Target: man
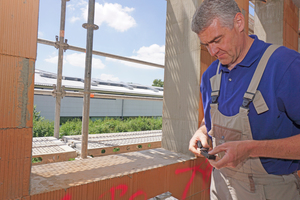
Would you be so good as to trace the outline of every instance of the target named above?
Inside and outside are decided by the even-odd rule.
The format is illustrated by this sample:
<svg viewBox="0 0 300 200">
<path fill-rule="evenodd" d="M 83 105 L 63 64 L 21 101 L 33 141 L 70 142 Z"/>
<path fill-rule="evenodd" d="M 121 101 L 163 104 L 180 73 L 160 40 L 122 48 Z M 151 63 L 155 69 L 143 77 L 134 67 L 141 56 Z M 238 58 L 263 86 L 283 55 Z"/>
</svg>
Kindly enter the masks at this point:
<svg viewBox="0 0 300 200">
<path fill-rule="evenodd" d="M 279 47 L 263 42 L 255 36 L 249 36 L 244 32 L 245 20 L 234 0 L 204 0 L 194 15 L 192 23 L 192 29 L 199 37 L 201 44 L 205 46 L 211 55 L 217 58 L 210 66 L 203 75 L 201 83 L 201 90 L 204 109 L 204 119 L 202 124 L 190 141 L 189 150 L 197 156 L 201 156 L 196 144 L 199 139 L 204 147 L 209 148 L 209 143 L 212 139 L 212 148 L 209 154 L 217 154 L 216 160 L 208 160 L 213 167 L 211 183 L 211 199 L 237 199 L 242 200 L 251 199 L 300 199 L 299 190 L 299 178 L 296 172 L 300 167 L 300 57 L 299 53 L 284 47 Z"/>
</svg>

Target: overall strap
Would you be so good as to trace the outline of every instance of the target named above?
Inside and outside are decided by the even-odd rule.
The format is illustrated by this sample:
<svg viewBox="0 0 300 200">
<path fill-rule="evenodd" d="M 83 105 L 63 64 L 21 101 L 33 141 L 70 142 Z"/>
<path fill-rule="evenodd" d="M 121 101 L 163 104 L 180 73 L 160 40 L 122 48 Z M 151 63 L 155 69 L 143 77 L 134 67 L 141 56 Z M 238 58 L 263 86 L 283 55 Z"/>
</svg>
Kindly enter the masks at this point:
<svg viewBox="0 0 300 200">
<path fill-rule="evenodd" d="M 256 69 L 251 81 L 249 85 L 246 93 L 244 94 L 243 103 L 242 107 L 247 108 L 249 108 L 249 105 L 253 100 L 259 84 L 267 64 L 270 57 L 277 48 L 281 46 L 275 45 L 270 45 L 265 52 L 262 57 Z"/>
<path fill-rule="evenodd" d="M 219 73 L 220 65 L 221 64 L 220 61 L 219 61 L 216 73 L 216 75 L 210 78 L 211 87 L 212 91 L 211 93 L 212 103 L 216 104 L 220 93 L 220 89 L 221 79 L 222 72 Z"/>
</svg>

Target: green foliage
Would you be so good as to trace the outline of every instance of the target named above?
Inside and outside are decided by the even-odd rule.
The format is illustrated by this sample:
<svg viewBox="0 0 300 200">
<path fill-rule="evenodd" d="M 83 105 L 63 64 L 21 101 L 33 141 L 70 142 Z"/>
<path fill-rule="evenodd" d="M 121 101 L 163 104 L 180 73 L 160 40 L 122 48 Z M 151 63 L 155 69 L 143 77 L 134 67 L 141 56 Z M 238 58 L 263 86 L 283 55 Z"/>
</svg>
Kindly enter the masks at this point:
<svg viewBox="0 0 300 200">
<path fill-rule="evenodd" d="M 33 137 L 42 137 L 53 136 L 54 134 L 54 122 L 47 120 L 44 119 L 44 117 L 41 117 L 40 112 L 36 111 L 36 106 L 34 106 L 33 117 Z"/>
<path fill-rule="evenodd" d="M 152 86 L 161 87 L 163 87 L 164 83 L 161 79 L 155 79 L 153 82 Z"/>
<path fill-rule="evenodd" d="M 89 123 L 89 134 L 111 133 L 122 132 L 144 131 L 149 130 L 162 130 L 162 117 L 155 118 L 151 117 L 146 117 L 126 118 L 123 120 L 116 118 L 117 119 L 105 117 L 107 118 L 99 119 L 94 121 L 90 120 Z M 34 105 L 33 129 L 33 137 L 45 137 L 54 135 L 54 122 L 45 119 L 39 114 L 41 113 L 36 111 L 36 107 Z M 82 127 L 82 123 L 81 119 L 77 118 L 72 118 L 74 119 L 70 119 L 61 125 L 60 130 L 60 137 L 64 136 L 73 135 L 81 135 Z"/>
<path fill-rule="evenodd" d="M 43 120 L 45 119 L 41 120 L 33 121 L 33 137 L 42 137 L 53 136 L 54 134 L 54 122 L 47 120 Z"/>
<path fill-rule="evenodd" d="M 77 119 L 81 120 L 81 117 L 60 117 L 60 125 L 61 125 L 71 120 Z"/>
<path fill-rule="evenodd" d="M 37 158 L 32 158 L 32 163 L 37 163 L 42 162 L 42 158 L 40 157 L 35 157 Z"/>
<path fill-rule="evenodd" d="M 60 128 L 60 137 L 70 135 L 81 135 L 82 125 L 82 121 L 79 119 L 72 119 L 74 120 L 70 120 L 63 124 Z"/>
<path fill-rule="evenodd" d="M 42 118 L 40 114 L 41 113 L 36 110 L 36 105 L 34 105 L 33 116 L 33 120 L 36 121 L 40 120 Z"/>
<path fill-rule="evenodd" d="M 124 120 L 118 119 L 108 118 L 96 120 L 94 121 L 90 120 L 89 123 L 89 134 L 111 133 L 122 132 L 142 131 L 149 130 L 161 130 L 162 128 L 162 119 L 161 117 L 157 118 L 138 117 L 136 118 L 128 118 Z M 81 133 L 82 121 L 78 119 L 74 119 L 67 122 L 60 127 L 60 137 L 64 136 L 65 135 L 80 135 Z"/>
</svg>

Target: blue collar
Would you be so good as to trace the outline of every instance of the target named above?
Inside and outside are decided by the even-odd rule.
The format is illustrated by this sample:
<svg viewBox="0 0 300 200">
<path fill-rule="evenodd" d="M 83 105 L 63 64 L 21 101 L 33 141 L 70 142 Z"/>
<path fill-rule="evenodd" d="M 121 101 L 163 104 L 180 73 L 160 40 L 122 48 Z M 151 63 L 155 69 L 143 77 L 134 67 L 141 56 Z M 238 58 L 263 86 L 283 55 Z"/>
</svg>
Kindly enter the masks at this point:
<svg viewBox="0 0 300 200">
<path fill-rule="evenodd" d="M 237 66 L 246 67 L 251 67 L 252 64 L 258 59 L 262 56 L 263 52 L 270 44 L 265 45 L 267 46 L 261 45 L 263 44 L 267 44 L 260 40 L 259 40 L 257 36 L 255 35 L 249 35 L 250 37 L 254 39 L 254 40 L 251 46 L 244 59 L 238 64 L 234 67 L 234 70 Z M 224 72 L 229 72 L 227 65 L 222 65 L 221 63 L 220 70 L 222 70 Z M 261 47 L 263 46 L 263 48 Z"/>
</svg>

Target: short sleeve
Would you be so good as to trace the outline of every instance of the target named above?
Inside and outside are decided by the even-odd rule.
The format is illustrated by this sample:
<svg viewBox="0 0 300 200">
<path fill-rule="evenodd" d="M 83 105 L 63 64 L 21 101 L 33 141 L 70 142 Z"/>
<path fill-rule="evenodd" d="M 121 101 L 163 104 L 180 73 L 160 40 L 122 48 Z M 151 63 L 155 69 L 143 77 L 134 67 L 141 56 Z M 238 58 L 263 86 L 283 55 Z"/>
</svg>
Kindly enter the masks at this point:
<svg viewBox="0 0 300 200">
<path fill-rule="evenodd" d="M 205 124 L 208 132 L 211 128 L 210 109 L 210 105 L 211 99 L 210 95 L 211 91 L 210 86 L 210 82 L 208 76 L 205 75 L 207 74 L 204 74 L 201 81 L 200 90 L 202 96 L 202 100 L 204 113 Z"/>
<path fill-rule="evenodd" d="M 277 102 L 279 110 L 286 113 L 289 118 L 296 124 L 300 126 L 300 56 L 297 56 L 296 58 L 290 65 L 285 72 L 280 81 L 278 87 L 276 91 Z"/>
</svg>

